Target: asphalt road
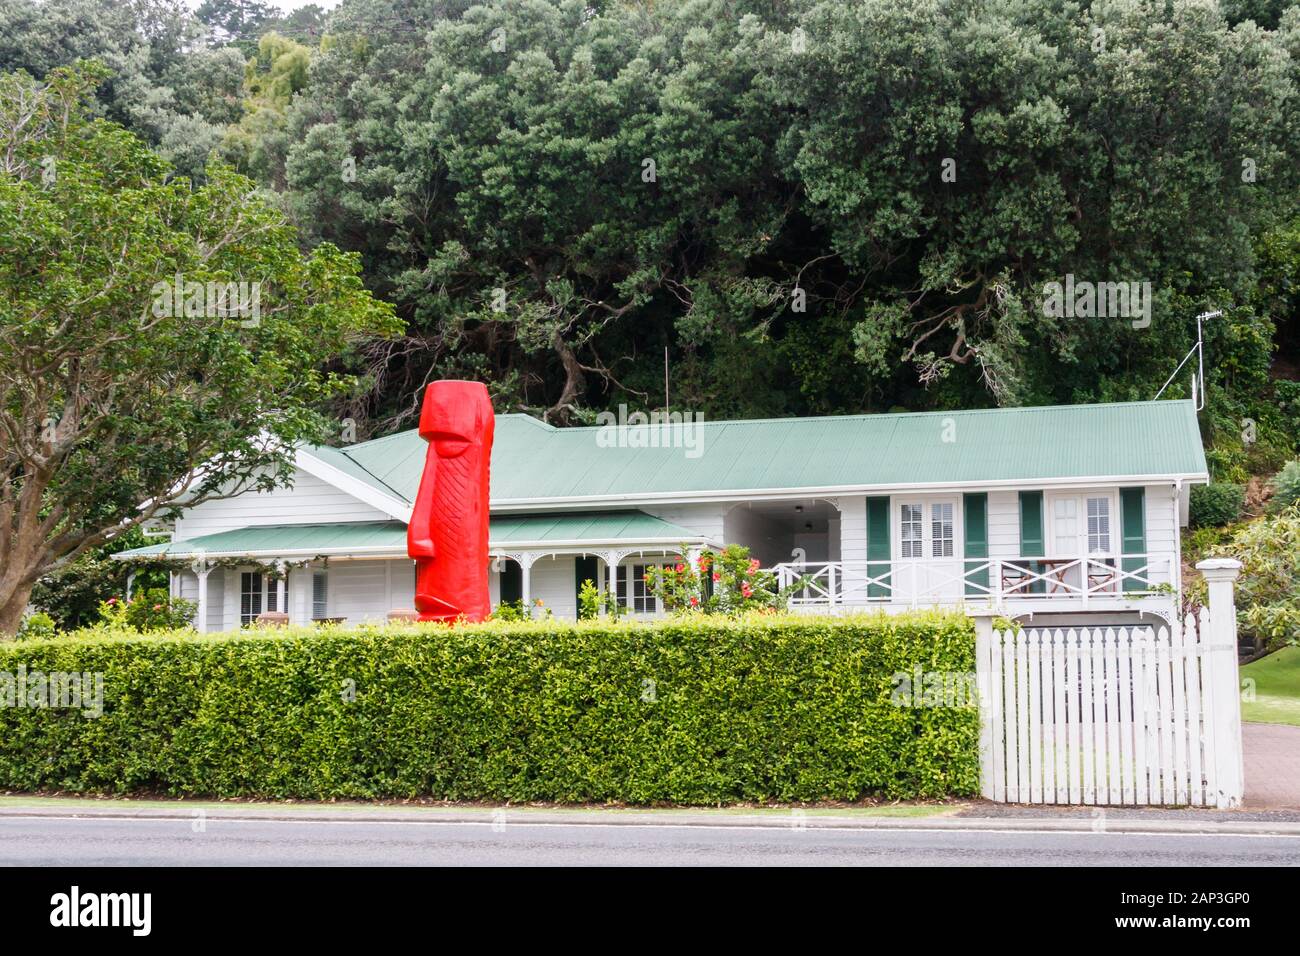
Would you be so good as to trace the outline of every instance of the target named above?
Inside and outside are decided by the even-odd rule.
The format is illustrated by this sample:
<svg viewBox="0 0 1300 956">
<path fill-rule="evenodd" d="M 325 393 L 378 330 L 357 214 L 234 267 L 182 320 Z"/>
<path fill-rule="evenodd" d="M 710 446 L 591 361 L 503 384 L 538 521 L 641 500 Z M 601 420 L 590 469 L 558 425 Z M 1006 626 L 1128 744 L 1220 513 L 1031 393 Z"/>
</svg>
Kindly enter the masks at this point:
<svg viewBox="0 0 1300 956">
<path fill-rule="evenodd" d="M 209 817 L 199 832 L 188 818 L 0 817 L 0 865 L 619 865 L 650 866 L 721 865 L 921 865 L 944 866 L 1049 865 L 1133 865 L 1160 866 L 1300 865 L 1300 834 L 1121 833 L 929 829 L 920 820 L 913 826 L 887 828 L 644 824 L 507 822 L 495 827 L 490 823 L 346 820 L 245 820 Z"/>
</svg>

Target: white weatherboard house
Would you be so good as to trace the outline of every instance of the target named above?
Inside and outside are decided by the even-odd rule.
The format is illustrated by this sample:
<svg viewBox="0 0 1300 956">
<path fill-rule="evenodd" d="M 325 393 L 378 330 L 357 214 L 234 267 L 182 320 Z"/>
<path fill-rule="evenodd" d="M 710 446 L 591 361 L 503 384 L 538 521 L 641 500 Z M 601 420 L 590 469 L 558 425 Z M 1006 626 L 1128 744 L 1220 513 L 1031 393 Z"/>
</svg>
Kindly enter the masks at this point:
<svg viewBox="0 0 1300 956">
<path fill-rule="evenodd" d="M 634 616 L 662 611 L 644 584 L 644 567 L 726 544 L 741 544 L 785 582 L 807 581 L 790 601 L 797 610 L 822 611 L 987 605 L 1036 623 L 1172 621 L 1180 585 L 1180 530 L 1187 522 L 1189 486 L 1209 481 L 1194 406 L 1188 400 L 1095 405 L 696 423 L 698 446 L 685 449 L 673 441 L 605 441 L 600 427 L 559 429 L 522 414 L 497 416 L 491 475 L 492 600 L 540 601 L 558 617 L 575 617 L 578 587 L 589 578 L 611 589 Z M 269 611 L 287 613 L 292 624 L 316 620 L 383 621 L 390 610 L 413 607 L 414 564 L 406 555 L 406 528 L 428 447 L 414 430 L 342 448 L 308 446 L 298 451 L 293 487 L 200 504 L 176 522 L 169 541 L 117 555 L 124 560 L 164 557 L 189 561 L 191 569 L 172 572 L 173 593 L 198 602 L 200 630 L 235 630 Z M 266 573 L 267 566 L 288 568 L 287 578 Z"/>
</svg>

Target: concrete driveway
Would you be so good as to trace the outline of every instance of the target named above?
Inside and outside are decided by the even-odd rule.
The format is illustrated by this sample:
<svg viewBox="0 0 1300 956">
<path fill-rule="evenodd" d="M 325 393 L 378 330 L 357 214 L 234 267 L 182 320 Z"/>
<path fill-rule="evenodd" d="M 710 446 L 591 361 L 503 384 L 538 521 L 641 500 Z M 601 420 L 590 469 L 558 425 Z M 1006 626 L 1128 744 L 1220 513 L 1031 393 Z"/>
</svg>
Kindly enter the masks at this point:
<svg viewBox="0 0 1300 956">
<path fill-rule="evenodd" d="M 1242 727 L 1243 736 L 1246 809 L 1300 808 L 1300 727 L 1280 724 L 1244 723 Z"/>
</svg>

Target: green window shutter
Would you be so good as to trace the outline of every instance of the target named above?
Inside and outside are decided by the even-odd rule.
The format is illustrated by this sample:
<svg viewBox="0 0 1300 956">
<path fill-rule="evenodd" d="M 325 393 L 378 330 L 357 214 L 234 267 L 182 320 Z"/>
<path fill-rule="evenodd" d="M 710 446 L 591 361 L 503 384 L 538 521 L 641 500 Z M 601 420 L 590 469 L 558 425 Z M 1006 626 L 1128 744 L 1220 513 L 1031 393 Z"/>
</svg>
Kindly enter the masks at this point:
<svg viewBox="0 0 1300 956">
<path fill-rule="evenodd" d="M 1020 535 L 1020 558 L 1045 557 L 1045 546 L 1043 508 L 1043 493 L 1039 491 L 1021 491 L 1019 495 Z M 1035 579 L 1029 587 L 1030 593 L 1044 593 L 1044 581 Z M 1041 566 L 1034 561 L 1027 565 L 1034 574 L 1042 574 Z"/>
<path fill-rule="evenodd" d="M 589 580 L 599 588 L 600 580 L 598 576 L 598 559 L 593 556 L 578 556 L 575 560 L 575 607 L 580 607 L 578 600 L 584 582 Z"/>
<path fill-rule="evenodd" d="M 984 563 L 988 556 L 987 511 L 987 493 L 966 493 L 963 498 L 965 569 L 965 593 L 969 595 L 988 595 L 989 569 Z"/>
<path fill-rule="evenodd" d="M 522 600 L 522 571 L 520 565 L 513 560 L 502 559 L 499 583 L 499 603 L 517 602 Z"/>
<path fill-rule="evenodd" d="M 889 515 L 890 499 L 886 496 L 866 497 L 868 578 L 882 577 L 882 583 L 872 584 L 868 587 L 868 597 L 888 597 L 890 593 L 890 583 L 892 579 L 889 575 L 891 554 L 890 523 Z"/>
<path fill-rule="evenodd" d="M 1122 553 L 1126 555 L 1143 555 L 1146 551 L 1145 526 L 1145 489 L 1141 487 L 1120 488 Z M 1146 564 L 1147 559 L 1142 557 L 1122 559 L 1122 569 L 1126 572 L 1136 572 Z M 1123 582 L 1123 591 L 1142 591 L 1147 589 L 1142 579 L 1147 575 L 1141 575 L 1136 578 L 1126 578 Z"/>
</svg>

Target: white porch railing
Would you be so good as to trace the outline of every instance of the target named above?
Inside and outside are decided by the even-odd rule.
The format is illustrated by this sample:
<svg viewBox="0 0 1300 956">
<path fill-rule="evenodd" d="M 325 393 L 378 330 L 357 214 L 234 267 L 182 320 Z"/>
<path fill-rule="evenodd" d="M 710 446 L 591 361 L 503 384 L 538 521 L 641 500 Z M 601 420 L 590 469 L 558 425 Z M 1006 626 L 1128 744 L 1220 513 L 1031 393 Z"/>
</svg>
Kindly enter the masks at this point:
<svg viewBox="0 0 1300 956">
<path fill-rule="evenodd" d="M 879 561 L 796 562 L 780 564 L 771 569 L 783 590 L 802 583 L 788 598 L 791 608 L 869 605 L 904 605 L 915 607 L 964 603 L 1003 605 L 1009 601 L 1056 603 L 1084 609 L 1101 601 L 1111 602 L 1167 591 L 1176 583 L 1175 555 L 1167 554 L 1133 554 L 1111 557 L 985 559 L 950 558 Z"/>
</svg>

